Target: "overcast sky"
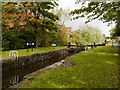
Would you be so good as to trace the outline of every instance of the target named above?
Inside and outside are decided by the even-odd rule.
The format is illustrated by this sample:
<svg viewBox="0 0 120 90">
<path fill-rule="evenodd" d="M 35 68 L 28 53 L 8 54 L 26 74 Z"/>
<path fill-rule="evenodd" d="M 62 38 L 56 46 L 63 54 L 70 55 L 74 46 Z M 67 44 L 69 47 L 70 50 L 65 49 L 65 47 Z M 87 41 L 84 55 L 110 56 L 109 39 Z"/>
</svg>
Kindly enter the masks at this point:
<svg viewBox="0 0 120 90">
<path fill-rule="evenodd" d="M 110 36 L 109 30 L 116 25 L 114 24 L 113 24 L 109 26 L 107 26 L 107 23 L 103 23 L 103 22 L 96 19 L 96 20 L 89 22 L 88 24 L 91 26 L 99 28 L 102 32 L 104 34 L 106 35 L 104 36 Z M 57 1 L 59 5 L 59 8 L 68 9 L 69 8 L 71 10 L 78 9 L 82 6 L 79 4 L 75 4 L 75 1 L 77 0 L 60 0 L 58 1 Z M 65 24 L 65 26 L 70 27 L 72 27 L 72 31 L 74 31 L 78 29 L 83 27 L 85 23 L 86 19 L 84 18 L 80 18 L 72 21 L 67 21 Z"/>
</svg>

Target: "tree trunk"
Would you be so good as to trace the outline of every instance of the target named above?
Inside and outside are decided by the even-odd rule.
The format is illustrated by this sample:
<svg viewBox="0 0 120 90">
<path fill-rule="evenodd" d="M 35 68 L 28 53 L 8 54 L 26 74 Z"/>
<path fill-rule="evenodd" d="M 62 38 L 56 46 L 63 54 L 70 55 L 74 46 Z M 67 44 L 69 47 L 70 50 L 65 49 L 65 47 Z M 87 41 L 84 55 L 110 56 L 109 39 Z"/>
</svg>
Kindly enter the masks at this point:
<svg viewBox="0 0 120 90">
<path fill-rule="evenodd" d="M 38 48 L 38 33 L 36 33 L 36 48 Z"/>
<path fill-rule="evenodd" d="M 45 36 L 45 47 L 48 47 L 48 43 L 47 38 L 48 40 L 46 33 Z"/>
</svg>

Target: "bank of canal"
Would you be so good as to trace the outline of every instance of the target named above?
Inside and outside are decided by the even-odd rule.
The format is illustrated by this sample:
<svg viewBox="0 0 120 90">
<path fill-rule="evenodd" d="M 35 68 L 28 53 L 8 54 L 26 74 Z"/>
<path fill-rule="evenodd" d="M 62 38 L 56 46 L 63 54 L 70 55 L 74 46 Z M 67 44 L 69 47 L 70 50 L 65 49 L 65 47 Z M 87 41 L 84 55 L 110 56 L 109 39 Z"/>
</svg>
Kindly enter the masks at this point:
<svg viewBox="0 0 120 90">
<path fill-rule="evenodd" d="M 31 55 L 18 57 L 18 61 L 17 59 L 10 58 L 2 60 L 2 88 L 6 88 L 10 87 L 10 86 L 22 81 L 23 80 L 25 75 L 29 74 L 35 71 L 43 68 L 57 62 L 62 60 L 66 58 L 68 56 L 70 56 L 74 54 L 79 53 L 79 52 L 84 50 L 84 48 L 82 47 L 78 47 L 80 48 L 69 48 L 57 50 L 52 51 L 43 53 L 39 53 Z"/>
<path fill-rule="evenodd" d="M 54 68 L 42 74 L 39 74 L 39 72 L 35 74 L 34 74 L 23 81 L 11 87 L 12 88 L 118 88 L 118 55 L 115 51 L 111 46 L 100 46 L 102 47 L 98 47 L 92 50 L 84 51 L 79 53 L 73 57 L 67 57 L 69 58 L 65 61 L 71 63 L 75 63 L 75 65 L 73 66 L 60 66 L 56 68 Z"/>
</svg>

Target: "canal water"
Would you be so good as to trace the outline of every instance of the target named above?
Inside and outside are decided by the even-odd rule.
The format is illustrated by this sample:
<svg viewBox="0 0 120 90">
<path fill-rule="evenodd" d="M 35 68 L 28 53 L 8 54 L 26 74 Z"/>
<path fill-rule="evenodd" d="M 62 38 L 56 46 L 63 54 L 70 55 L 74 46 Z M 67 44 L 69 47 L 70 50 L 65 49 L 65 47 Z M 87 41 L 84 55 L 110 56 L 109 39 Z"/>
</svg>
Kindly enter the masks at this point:
<svg viewBox="0 0 120 90">
<path fill-rule="evenodd" d="M 2 71 L 2 88 L 6 88 L 10 87 L 10 86 L 15 84 L 23 80 L 25 75 L 29 74 L 37 70 L 41 69 L 54 63 L 58 61 L 61 61 L 57 59 L 56 60 L 52 60 L 45 62 L 41 62 L 43 61 L 36 62 L 26 66 L 19 68 L 7 71 Z"/>
</svg>

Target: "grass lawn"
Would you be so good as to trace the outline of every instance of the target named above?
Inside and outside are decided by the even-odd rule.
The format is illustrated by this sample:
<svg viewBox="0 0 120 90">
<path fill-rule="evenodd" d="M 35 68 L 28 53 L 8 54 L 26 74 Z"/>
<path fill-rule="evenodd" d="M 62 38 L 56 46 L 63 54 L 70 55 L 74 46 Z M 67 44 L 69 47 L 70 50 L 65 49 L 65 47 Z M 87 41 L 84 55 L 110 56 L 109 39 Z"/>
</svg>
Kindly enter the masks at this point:
<svg viewBox="0 0 120 90">
<path fill-rule="evenodd" d="M 118 41 L 118 44 L 120 44 L 120 41 Z"/>
<path fill-rule="evenodd" d="M 29 51 L 27 53 L 27 49 L 20 49 L 16 51 L 18 51 L 18 55 L 21 56 L 33 54 L 38 53 L 52 51 L 53 49 L 53 47 L 39 47 L 38 49 L 34 48 L 32 53 L 32 48 L 29 48 Z M 2 58 L 6 58 L 9 57 L 9 52 L 11 51 L 2 51 Z M 57 48 L 56 46 L 54 50 L 60 49 L 67 48 L 67 46 L 57 46 Z"/>
<path fill-rule="evenodd" d="M 76 65 L 74 66 L 60 66 L 44 73 L 37 76 L 38 75 L 34 75 L 30 77 L 23 81 L 21 85 L 19 83 L 11 88 L 13 88 L 17 87 L 18 88 L 118 88 L 118 54 L 115 53 L 113 48 L 109 46 L 102 46 L 95 48 L 96 49 L 81 52 L 78 54 L 74 56 L 70 57 L 66 59 L 66 62 L 76 63 Z"/>
</svg>

